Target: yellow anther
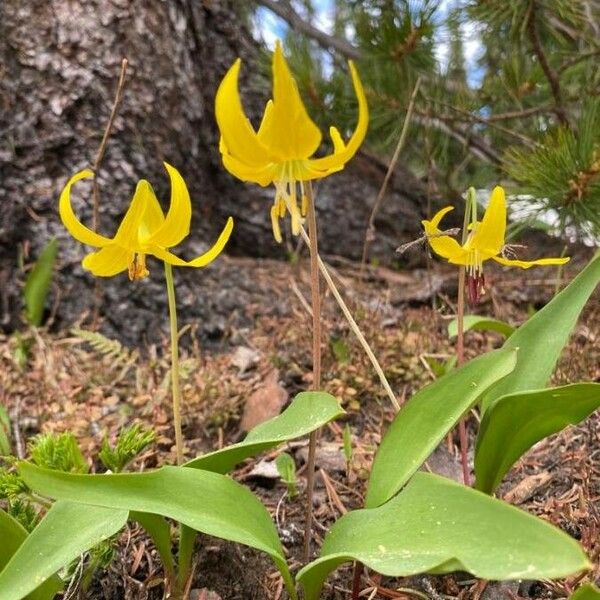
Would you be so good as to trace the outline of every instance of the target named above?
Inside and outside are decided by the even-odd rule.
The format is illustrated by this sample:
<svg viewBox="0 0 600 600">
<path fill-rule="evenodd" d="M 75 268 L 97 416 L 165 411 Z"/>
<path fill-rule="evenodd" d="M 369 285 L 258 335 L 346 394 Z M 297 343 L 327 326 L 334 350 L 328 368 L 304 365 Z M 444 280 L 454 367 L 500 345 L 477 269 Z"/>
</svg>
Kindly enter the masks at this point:
<svg viewBox="0 0 600 600">
<path fill-rule="evenodd" d="M 280 210 L 277 205 L 273 205 L 270 211 L 272 228 L 274 237 L 277 243 L 282 243 L 282 238 L 281 231 L 279 222 L 280 214 Z"/>
<path fill-rule="evenodd" d="M 131 281 L 145 278 L 149 275 L 149 271 L 146 267 L 145 260 L 145 255 L 138 253 L 134 253 L 131 261 L 128 266 L 128 274 Z"/>
<path fill-rule="evenodd" d="M 284 218 L 286 213 L 286 205 L 284 199 L 280 197 L 279 196 L 277 201 L 278 203 L 279 216 L 280 218 Z"/>
<path fill-rule="evenodd" d="M 301 213 L 304 218 L 306 216 L 308 211 L 309 203 L 308 197 L 304 194 L 302 195 L 301 206 Z"/>
</svg>

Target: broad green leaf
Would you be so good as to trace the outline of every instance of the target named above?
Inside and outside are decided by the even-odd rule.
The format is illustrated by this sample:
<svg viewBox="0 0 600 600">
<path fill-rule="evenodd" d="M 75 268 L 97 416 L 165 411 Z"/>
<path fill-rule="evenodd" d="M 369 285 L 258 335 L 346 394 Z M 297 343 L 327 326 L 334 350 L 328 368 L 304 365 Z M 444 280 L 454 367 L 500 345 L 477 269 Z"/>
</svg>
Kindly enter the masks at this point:
<svg viewBox="0 0 600 600">
<path fill-rule="evenodd" d="M 169 577 L 174 577 L 175 569 L 171 547 L 171 538 L 170 527 L 165 518 L 156 514 L 131 511 L 129 516 L 131 520 L 135 520 L 141 525 L 151 538 L 161 558 L 165 571 Z"/>
<path fill-rule="evenodd" d="M 291 439 L 302 437 L 324 425 L 328 422 L 344 414 L 336 398 L 325 392 L 316 391 L 314 392 L 302 392 L 296 396 L 290 405 L 282 414 L 259 425 L 250 431 L 243 441 L 220 450 L 199 457 L 185 464 L 186 467 L 192 467 L 224 474 L 231 470 L 238 463 L 249 457 L 274 447 Z"/>
<path fill-rule="evenodd" d="M 0 573 L 28 536 L 28 532 L 22 526 L 18 521 L 4 511 L 0 510 Z M 58 576 L 54 575 L 27 595 L 27 600 L 52 600 L 56 594 L 63 586 L 62 580 Z"/>
<path fill-rule="evenodd" d="M 487 493 L 492 493 L 512 466 L 526 451 L 543 438 L 561 430 L 568 425 L 575 424 L 586 418 L 600 406 L 600 384 L 592 383 L 581 383 L 555 388 L 512 394 L 497 399 L 486 412 L 482 421 L 477 442 L 475 458 L 476 488 Z"/>
<path fill-rule="evenodd" d="M 263 551 L 271 556 L 285 579 L 289 593 L 293 595 L 293 584 L 275 526 L 264 506 L 248 489 L 223 475 L 198 469 L 165 466 L 155 471 L 140 473 L 128 473 L 93 475 L 81 475 L 46 470 L 24 462 L 18 464 L 19 471 L 27 484 L 34 490 L 49 497 L 116 509 L 157 514 L 173 519 L 203 533 L 249 546 Z"/>
<path fill-rule="evenodd" d="M 0 573 L 0 600 L 21 600 L 43 583 L 52 578 L 48 584 L 48 590 L 44 596 L 27 596 L 38 600 L 53 598 L 55 593 L 59 588 L 54 574 L 100 542 L 106 539 L 121 529 L 126 523 L 128 512 L 95 506 L 87 506 L 83 511 L 81 505 L 65 501 L 60 501 L 55 503 L 33 531 L 25 538 L 4 568 Z"/>
<path fill-rule="evenodd" d="M 375 457 L 367 490 L 366 507 L 372 508 L 383 504 L 396 494 L 433 451 L 444 437 L 455 425 L 466 411 L 474 405 L 485 390 L 512 371 L 516 362 L 516 351 L 512 349 L 501 349 L 483 355 L 472 360 L 417 392 L 402 408 L 388 429 Z"/>
<path fill-rule="evenodd" d="M 496 332 L 507 338 L 514 333 L 515 328 L 506 322 L 496 319 L 488 317 L 476 315 L 465 315 L 463 331 L 473 330 L 492 331 Z M 458 327 L 457 320 L 453 319 L 448 325 L 448 333 L 449 337 L 455 337 L 458 332 Z"/>
<path fill-rule="evenodd" d="M 5 407 L 0 406 L 0 455 L 8 455 L 11 453 L 10 434 L 10 422 L 9 418 L 8 413 Z"/>
<path fill-rule="evenodd" d="M 27 530 L 16 520 L 7 513 L 0 509 L 0 539 L 3 541 L 0 544 L 0 570 L 7 564 L 11 557 L 28 535 Z"/>
<path fill-rule="evenodd" d="M 495 399 L 519 391 L 540 389 L 547 385 L 563 348 L 567 344 L 570 334 L 577 322 L 580 313 L 592 293 L 600 281 L 600 251 L 592 260 L 565 289 L 555 296 L 552 300 L 517 329 L 504 344 L 504 348 L 519 348 L 517 364 L 512 373 L 490 389 L 482 398 L 482 406 L 485 411 Z"/>
<path fill-rule="evenodd" d="M 593 584 L 587 584 L 580 586 L 569 598 L 569 600 L 600 600 L 600 589 Z"/>
<path fill-rule="evenodd" d="M 24 297 L 26 309 L 25 313 L 27 321 L 34 326 L 39 326 L 42 322 L 44 309 L 49 288 L 51 283 L 54 265 L 56 258 L 58 247 L 58 242 L 56 238 L 52 238 L 44 248 L 30 272 L 27 278 L 24 289 Z"/>
<path fill-rule="evenodd" d="M 438 476 L 425 473 L 417 473 L 399 494 L 379 508 L 358 510 L 346 514 L 332 526 L 324 541 L 319 558 L 302 569 L 296 578 L 305 590 L 305 600 L 316 600 L 328 574 L 339 565 L 350 560 L 358 560 L 376 572 L 389 576 L 408 576 L 421 573 L 441 574 L 456 571 L 466 571 L 478 577 L 492 580 L 559 578 L 590 568 L 590 563 L 578 543 L 563 532 L 546 522 L 497 499 Z"/>
</svg>

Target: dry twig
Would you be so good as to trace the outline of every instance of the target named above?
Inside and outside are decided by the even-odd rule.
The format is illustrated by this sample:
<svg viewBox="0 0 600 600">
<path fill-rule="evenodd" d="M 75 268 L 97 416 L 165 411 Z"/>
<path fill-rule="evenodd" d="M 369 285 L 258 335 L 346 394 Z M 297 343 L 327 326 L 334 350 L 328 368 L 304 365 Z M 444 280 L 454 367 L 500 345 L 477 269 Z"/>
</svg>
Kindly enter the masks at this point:
<svg viewBox="0 0 600 600">
<path fill-rule="evenodd" d="M 408 130 L 414 108 L 415 101 L 420 87 L 421 79 L 420 76 L 416 82 L 410 98 L 404 122 L 399 139 L 382 184 L 374 204 L 369 218 L 363 246 L 363 250 L 361 262 L 361 281 L 364 266 L 368 258 L 369 246 L 375 235 L 375 220 L 382 203 L 389 181 L 398 161 L 400 153 L 405 143 Z"/>
</svg>

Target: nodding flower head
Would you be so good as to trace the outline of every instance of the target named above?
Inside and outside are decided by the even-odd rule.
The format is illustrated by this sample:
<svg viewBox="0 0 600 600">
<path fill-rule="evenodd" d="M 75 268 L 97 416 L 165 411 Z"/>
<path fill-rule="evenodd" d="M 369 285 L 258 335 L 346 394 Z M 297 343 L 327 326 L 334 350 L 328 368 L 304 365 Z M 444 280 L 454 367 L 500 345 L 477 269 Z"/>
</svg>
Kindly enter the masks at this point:
<svg viewBox="0 0 600 600">
<path fill-rule="evenodd" d="M 281 243 L 280 220 L 288 211 L 291 217 L 292 232 L 298 235 L 309 201 L 305 189 L 304 182 L 324 177 L 342 169 L 357 151 L 365 136 L 368 123 L 368 109 L 364 91 L 354 64 L 350 60 L 349 67 L 355 92 L 358 100 L 358 123 L 348 142 L 344 141 L 338 129 L 332 126 L 329 133 L 333 144 L 333 151 L 330 155 L 319 158 L 312 157 L 321 143 L 322 135 L 318 127 L 309 117 L 278 40 L 273 55 L 272 69 L 273 75 L 273 98 L 267 102 L 259 130 L 255 131 L 243 110 L 238 90 L 238 79 L 241 62 L 238 58 L 226 74 L 219 87 L 215 102 L 216 116 L 221 135 L 220 150 L 225 168 L 237 178 L 265 186 L 273 183 L 275 187 L 274 203 L 271 209 L 271 220 L 275 239 Z"/>
<path fill-rule="evenodd" d="M 164 214 L 151 186 L 145 179 L 139 181 L 128 209 L 114 237 L 108 238 L 88 228 L 76 217 L 71 204 L 71 188 L 77 181 L 94 176 L 91 170 L 84 170 L 77 173 L 67 182 L 60 196 L 59 211 L 63 224 L 74 238 L 84 244 L 99 248 L 86 256 L 82 262 L 83 267 L 99 277 L 109 277 L 124 271 L 128 272 L 130 280 L 140 279 L 149 275 L 146 265 L 146 255 L 152 255 L 165 262 L 177 266 L 200 267 L 208 265 L 221 253 L 230 236 L 234 223 L 230 216 L 217 241 L 211 249 L 190 261 L 186 261 L 171 253 L 168 249 L 179 244 L 189 234 L 191 218 L 191 201 L 187 187 L 179 172 L 169 164 L 164 163 L 171 181 L 171 200 L 168 212 Z"/>
<path fill-rule="evenodd" d="M 468 299 L 471 304 L 476 304 L 485 292 L 485 278 L 483 272 L 483 263 L 490 259 L 506 266 L 513 266 L 525 269 L 538 265 L 559 265 L 568 262 L 570 258 L 545 258 L 529 261 L 525 261 L 507 257 L 507 247 L 505 243 L 506 221 L 506 207 L 505 194 L 502 187 L 497 186 L 493 189 L 488 206 L 481 221 L 472 222 L 468 228 L 468 233 L 465 243 L 461 245 L 457 240 L 445 234 L 439 227 L 442 218 L 455 207 L 449 206 L 438 211 L 432 219 L 422 221 L 429 244 L 435 253 L 453 264 L 466 266 L 466 270 Z"/>
</svg>

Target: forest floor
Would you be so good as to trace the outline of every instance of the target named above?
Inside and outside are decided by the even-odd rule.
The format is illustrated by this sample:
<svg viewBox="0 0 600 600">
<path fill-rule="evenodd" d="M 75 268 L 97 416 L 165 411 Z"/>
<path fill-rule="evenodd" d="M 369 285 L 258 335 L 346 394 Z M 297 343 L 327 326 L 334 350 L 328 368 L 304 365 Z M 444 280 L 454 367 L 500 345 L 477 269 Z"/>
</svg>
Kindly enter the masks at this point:
<svg viewBox="0 0 600 600">
<path fill-rule="evenodd" d="M 254 424 L 278 414 L 288 401 L 311 385 L 311 325 L 307 265 L 228 258 L 226 264 L 240 263 L 253 270 L 257 299 L 242 306 L 247 327 L 225 327 L 222 335 L 207 345 L 199 341 L 198 326 L 180 315 L 181 331 L 184 434 L 188 458 L 236 441 Z M 175 462 L 170 409 L 168 343 L 135 349 L 108 343 L 103 351 L 87 342 L 80 330 L 57 332 L 41 330 L 32 335 L 27 367 L 18 369 L 16 336 L 0 337 L 0 402 L 9 407 L 17 454 L 25 455 L 28 438 L 42 431 L 73 431 L 94 468 L 99 468 L 97 453 L 104 436 L 113 437 L 123 425 L 136 421 L 154 429 L 159 437 L 132 465 L 134 471 Z M 434 378 L 436 366 L 454 353 L 446 328 L 454 310 L 455 283 L 453 270 L 437 263 L 431 271 L 401 272 L 369 266 L 362 281 L 356 264 L 330 258 L 335 278 L 401 402 Z M 329 293 L 324 289 L 323 388 L 339 399 L 347 415 L 323 429 L 317 456 L 315 552 L 332 522 L 346 511 L 361 506 L 373 453 L 395 413 L 366 357 Z M 582 542 L 596 567 L 585 579 L 597 580 L 600 574 L 600 414 L 539 443 L 508 473 L 498 495 L 555 524 Z M 256 551 L 202 536 L 198 539 L 193 599 L 275 599 L 285 597 L 282 582 L 272 564 Z M 578 581 L 489 584 L 458 575 L 389 580 L 367 572 L 362 584 L 365 598 L 473 598 L 477 599 L 566 598 Z M 232 475 L 260 496 L 275 519 L 293 571 L 301 565 L 306 440 L 288 444 L 298 469 L 299 496 L 291 500 L 270 463 L 280 450 L 244 462 Z M 161 598 L 163 589 L 162 570 L 154 548 L 139 528 L 132 524 L 115 542 L 116 554 L 108 570 L 98 573 L 87 597 L 95 599 Z M 536 269 L 529 271 L 491 269 L 489 291 L 477 311 L 518 325 L 553 296 L 555 271 Z M 554 382 L 600 381 L 600 299 L 597 293 L 588 304 L 555 373 Z M 439 473 L 460 479 L 456 440 L 450 440 L 439 448 L 429 465 Z M 351 566 L 344 566 L 329 578 L 322 597 L 329 599 L 349 598 Z M 469 358 L 503 344 L 496 333 L 470 332 L 465 335 Z M 347 465 L 342 451 L 342 432 L 347 422 L 352 434 L 353 457 Z M 584 263 L 585 257 L 567 266 L 565 278 L 570 279 Z M 474 412 L 468 423 L 471 441 L 478 423 Z"/>
</svg>

